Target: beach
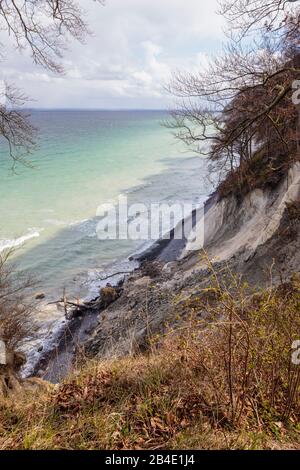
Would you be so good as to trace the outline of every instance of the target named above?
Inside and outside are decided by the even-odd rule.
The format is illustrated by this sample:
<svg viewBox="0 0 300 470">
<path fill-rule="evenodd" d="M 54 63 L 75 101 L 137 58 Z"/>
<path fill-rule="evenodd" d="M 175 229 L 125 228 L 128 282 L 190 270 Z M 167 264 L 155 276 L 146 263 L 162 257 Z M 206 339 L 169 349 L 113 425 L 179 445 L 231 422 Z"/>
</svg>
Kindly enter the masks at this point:
<svg viewBox="0 0 300 470">
<path fill-rule="evenodd" d="M 39 354 L 35 354 L 25 369 L 27 376 L 37 376 L 41 377 L 45 380 L 55 383 L 59 382 L 64 379 L 73 368 L 81 348 L 84 348 L 84 344 L 90 339 L 101 318 L 101 310 L 105 309 L 107 305 L 98 306 L 101 301 L 101 289 L 107 286 L 111 286 L 118 289 L 122 294 L 122 286 L 125 280 L 133 274 L 138 277 L 142 275 L 142 269 L 149 264 L 158 263 L 160 269 L 165 265 L 177 261 L 183 253 L 187 243 L 187 238 L 177 239 L 175 235 L 176 231 L 180 231 L 188 221 L 183 219 L 168 234 L 153 243 L 145 249 L 129 257 L 127 261 L 131 267 L 126 274 L 108 274 L 103 281 L 98 282 L 98 294 L 92 299 L 88 299 L 83 308 L 78 308 L 74 307 L 70 309 L 70 319 L 64 318 L 60 327 L 55 333 L 51 335 L 51 340 Z M 197 217 L 197 210 L 194 210 L 187 219 L 192 219 L 192 227 L 195 228 Z M 58 309 L 63 313 L 63 302 L 54 304 L 56 305 L 49 310 Z M 208 208 L 212 202 L 210 197 L 204 205 Z M 199 217 L 203 214 L 202 205 L 199 209 Z M 49 308 L 45 303 L 43 308 Z"/>
<path fill-rule="evenodd" d="M 184 239 L 170 241 L 163 239 L 157 242 L 158 236 L 144 239 L 117 239 L 103 240 L 98 238 L 99 209 L 107 204 L 117 205 L 119 198 L 127 198 L 128 207 L 142 203 L 145 207 L 141 222 L 147 224 L 147 210 L 154 204 L 179 205 L 179 212 L 176 216 L 174 224 L 181 220 L 180 208 L 182 204 L 192 203 L 194 208 L 201 206 L 211 190 L 212 184 L 207 178 L 206 159 L 183 151 L 183 147 L 176 145 L 170 132 L 161 125 L 168 113 L 161 111 L 124 111 L 120 112 L 90 111 L 35 111 L 30 114 L 33 124 L 39 127 L 39 146 L 33 160 L 33 168 L 22 168 L 13 176 L 5 159 L 1 159 L 0 196 L 5 203 L 1 207 L 0 252 L 14 247 L 13 261 L 24 274 L 35 277 L 35 284 L 31 296 L 42 294 L 42 299 L 37 302 L 35 314 L 39 333 L 35 340 L 25 345 L 28 361 L 23 373 L 27 376 L 35 372 L 41 356 L 49 354 L 68 327 L 64 310 L 60 304 L 53 303 L 62 297 L 64 292 L 68 300 L 83 302 L 99 297 L 100 288 L 106 285 L 105 277 L 110 276 L 109 282 L 113 285 L 122 280 L 122 275 L 114 276 L 116 272 L 130 272 L 136 269 L 142 261 L 163 257 L 165 261 L 175 259 L 186 244 Z M 122 223 L 135 223 L 135 217 L 130 217 Z M 88 330 L 90 325 L 83 325 L 82 331 Z"/>
</svg>

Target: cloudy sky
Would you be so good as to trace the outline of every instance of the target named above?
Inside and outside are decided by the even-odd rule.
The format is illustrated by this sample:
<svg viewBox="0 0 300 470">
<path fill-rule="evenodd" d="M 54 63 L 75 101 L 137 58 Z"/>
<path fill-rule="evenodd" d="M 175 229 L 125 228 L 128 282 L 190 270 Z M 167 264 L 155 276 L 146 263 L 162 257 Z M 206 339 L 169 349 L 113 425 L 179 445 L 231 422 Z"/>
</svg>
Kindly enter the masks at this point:
<svg viewBox="0 0 300 470">
<path fill-rule="evenodd" d="M 91 0 L 79 1 L 87 12 L 87 19 L 93 32 L 84 45 L 71 43 L 63 61 L 66 72 L 64 76 L 57 76 L 33 64 L 28 53 L 14 52 L 6 38 L 7 52 L 5 60 L 1 65 L 2 78 L 12 81 L 31 98 L 30 107 L 49 108 L 103 108 L 107 109 L 132 108 L 160 109 L 167 106 L 170 98 L 165 94 L 163 86 L 168 80 L 173 71 L 194 69 L 204 64 L 208 56 L 220 50 L 223 37 L 222 28 L 222 20 L 216 13 L 218 6 L 217 0 L 106 0 L 106 7 L 101 7 Z"/>
</svg>

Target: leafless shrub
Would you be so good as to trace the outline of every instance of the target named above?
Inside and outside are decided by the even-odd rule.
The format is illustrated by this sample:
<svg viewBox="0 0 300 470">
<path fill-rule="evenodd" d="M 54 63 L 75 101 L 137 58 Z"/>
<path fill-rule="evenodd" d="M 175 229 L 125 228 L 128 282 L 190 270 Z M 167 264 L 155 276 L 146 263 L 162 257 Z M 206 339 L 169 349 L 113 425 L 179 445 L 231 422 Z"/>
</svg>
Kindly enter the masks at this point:
<svg viewBox="0 0 300 470">
<path fill-rule="evenodd" d="M 288 23 L 288 35 L 291 36 L 297 31 L 300 20 L 298 6 L 297 4 L 298 0 L 270 0 L 266 1 L 262 0 L 222 0 L 220 7 L 220 13 L 228 20 L 231 31 L 235 32 L 239 41 L 252 33 L 257 34 L 266 29 L 280 35 Z"/>
<path fill-rule="evenodd" d="M 7 142 L 9 150 L 9 154 L 15 164 L 21 162 L 29 167 L 30 163 L 24 156 L 34 151 L 35 146 L 35 128 L 31 125 L 28 114 L 17 109 L 26 102 L 26 98 L 20 91 L 8 84 L 5 84 L 5 89 L 0 92 L 0 137 L 2 137 Z M 2 103 L 6 103 L 4 106 Z"/>
<path fill-rule="evenodd" d="M 17 49 L 29 49 L 34 63 L 43 67 L 54 73 L 63 73 L 61 58 L 70 38 L 83 42 L 89 31 L 84 18 L 84 13 L 79 4 L 76 0 L 2 0 L 0 4 L 0 29 L 6 32 L 12 38 Z M 34 130 L 26 114 L 15 110 L 26 102 L 26 97 L 11 85 L 6 85 L 6 90 L 0 92 L 0 137 L 4 138 L 8 144 L 10 157 L 16 162 L 26 163 L 25 156 L 34 149 Z M 95 0 L 103 5 L 105 0 Z"/>
<path fill-rule="evenodd" d="M 227 267 L 220 271 L 215 270 L 214 266 L 207 260 L 210 276 L 210 281 L 207 287 L 199 291 L 198 298 L 193 298 L 191 308 L 188 299 L 185 306 L 194 319 L 181 335 L 182 339 L 183 354 L 188 364 L 198 364 L 199 395 L 198 400 L 200 408 L 215 421 L 217 426 L 240 426 L 244 423 L 254 421 L 260 427 L 276 418 L 283 421 L 298 420 L 300 412 L 299 392 L 300 388 L 300 368 L 292 363 L 292 342 L 298 339 L 300 326 L 299 304 L 300 294 L 300 282 L 298 276 L 294 276 L 290 282 L 261 291 L 252 292 L 239 276 L 234 275 Z M 196 311 L 206 312 L 205 319 L 200 319 L 193 315 Z"/>
<path fill-rule="evenodd" d="M 36 325 L 34 319 L 34 307 L 30 293 L 30 289 L 34 287 L 34 282 L 32 278 L 25 276 L 21 273 L 16 271 L 14 265 L 9 261 L 13 251 L 2 252 L 0 256 L 0 338 L 10 350 L 14 350 L 21 346 L 24 340 L 33 338 L 36 332 Z"/>
<path fill-rule="evenodd" d="M 229 175 L 231 182 L 225 190 L 237 189 L 249 190 L 260 181 L 267 183 L 273 179 L 273 173 L 287 169 L 299 156 L 299 144 L 300 136 L 298 111 L 292 101 L 293 90 L 291 85 L 300 75 L 299 35 L 300 30 L 299 5 L 288 10 L 287 2 L 272 0 L 268 2 L 242 0 L 238 2 L 226 1 L 222 2 L 222 11 L 236 27 L 240 38 L 231 38 L 224 48 L 223 55 L 212 59 L 207 67 L 196 73 L 176 73 L 168 88 L 171 93 L 179 98 L 178 105 L 172 113 L 172 119 L 166 124 L 172 129 L 177 137 L 200 153 L 208 155 L 214 167 L 219 171 L 220 181 Z M 256 25 L 259 29 L 254 38 L 243 41 L 245 35 L 253 30 Z M 265 16 L 270 18 L 270 23 L 260 22 Z M 273 10 L 282 12 L 282 16 L 272 15 Z"/>
</svg>

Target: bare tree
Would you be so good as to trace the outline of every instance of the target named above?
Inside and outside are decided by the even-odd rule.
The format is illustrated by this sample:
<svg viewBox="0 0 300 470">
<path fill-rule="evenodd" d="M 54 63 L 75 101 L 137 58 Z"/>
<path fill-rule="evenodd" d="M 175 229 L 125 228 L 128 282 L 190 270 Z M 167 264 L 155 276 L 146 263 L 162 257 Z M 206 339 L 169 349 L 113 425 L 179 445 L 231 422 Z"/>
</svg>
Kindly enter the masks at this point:
<svg viewBox="0 0 300 470">
<path fill-rule="evenodd" d="M 34 63 L 38 64 L 55 73 L 63 73 L 63 68 L 60 61 L 70 39 L 74 39 L 82 42 L 89 32 L 88 27 L 84 19 L 84 13 L 79 3 L 75 0 L 0 0 L 0 30 L 4 31 L 12 37 L 18 50 L 29 49 Z M 24 112 L 14 110 L 19 107 L 27 100 L 25 96 L 11 85 L 5 84 L 4 90 L 0 91 L 0 136 L 8 142 L 10 156 L 16 161 L 26 162 L 24 156 L 34 149 L 34 130 Z M 103 5 L 105 0 L 94 0 Z"/>
<path fill-rule="evenodd" d="M 222 181 L 225 171 L 227 188 L 237 187 L 247 189 L 259 182 L 257 178 L 257 161 L 264 169 L 265 181 L 272 181 L 298 157 L 297 146 L 299 139 L 298 112 L 292 101 L 292 84 L 300 75 L 299 32 L 300 28 L 299 15 L 299 7 L 285 10 L 287 3 L 276 0 L 270 0 L 266 3 L 258 0 L 242 0 L 235 2 L 224 0 L 221 11 L 229 18 L 231 32 L 234 23 L 237 34 L 232 37 L 224 48 L 223 55 L 212 60 L 207 68 L 197 73 L 177 73 L 169 86 L 169 91 L 179 98 L 178 106 L 172 113 L 172 119 L 168 124 L 174 131 L 177 137 L 203 154 L 207 154 L 211 161 L 216 163 Z M 257 38 L 249 37 L 255 28 Z"/>
<path fill-rule="evenodd" d="M 221 0 L 219 13 L 227 19 L 229 24 L 229 32 L 236 32 L 236 39 L 240 41 L 252 33 L 260 33 L 265 30 L 280 34 L 285 29 L 284 35 L 288 36 L 298 31 L 299 23 L 299 8 L 297 4 L 298 0 Z"/>
<path fill-rule="evenodd" d="M 0 103 L 5 103 L 5 105 L 0 105 L 0 135 L 7 143 L 10 156 L 15 164 L 17 162 L 22 162 L 27 165 L 29 165 L 29 163 L 24 157 L 34 149 L 35 145 L 34 137 L 35 135 L 35 129 L 30 122 L 28 114 L 16 109 L 23 105 L 26 101 L 26 97 L 18 90 L 9 84 L 5 84 L 5 88 L 0 92 Z"/>
</svg>

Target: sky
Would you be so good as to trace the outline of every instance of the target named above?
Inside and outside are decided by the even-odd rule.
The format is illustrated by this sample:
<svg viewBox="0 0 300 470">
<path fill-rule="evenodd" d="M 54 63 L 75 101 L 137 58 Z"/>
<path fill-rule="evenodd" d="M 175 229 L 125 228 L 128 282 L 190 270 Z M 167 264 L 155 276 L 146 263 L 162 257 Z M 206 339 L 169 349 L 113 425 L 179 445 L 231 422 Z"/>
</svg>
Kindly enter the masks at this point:
<svg viewBox="0 0 300 470">
<path fill-rule="evenodd" d="M 79 0 L 80 5 L 85 9 L 87 21 L 93 34 L 82 44 L 71 41 L 62 61 L 65 69 L 64 75 L 58 76 L 32 63 L 29 52 L 25 50 L 20 53 L 13 48 L 9 38 L 1 33 L 0 38 L 5 45 L 5 55 L 1 65 L 1 78 L 13 83 L 31 98 L 27 106 L 33 108 L 133 109 L 162 109 L 170 106 L 171 99 L 164 88 L 176 70 L 197 70 L 204 66 L 210 56 L 218 52 L 222 48 L 223 32 L 223 20 L 216 12 L 218 8 L 218 0 L 106 0 L 105 8 L 91 0 Z"/>
</svg>

